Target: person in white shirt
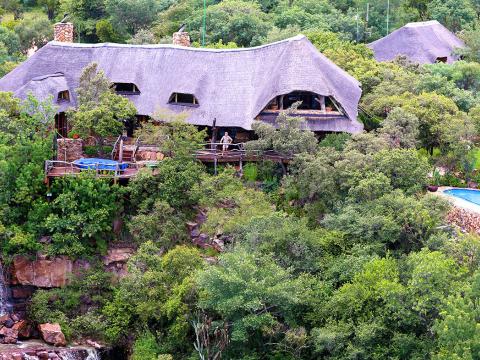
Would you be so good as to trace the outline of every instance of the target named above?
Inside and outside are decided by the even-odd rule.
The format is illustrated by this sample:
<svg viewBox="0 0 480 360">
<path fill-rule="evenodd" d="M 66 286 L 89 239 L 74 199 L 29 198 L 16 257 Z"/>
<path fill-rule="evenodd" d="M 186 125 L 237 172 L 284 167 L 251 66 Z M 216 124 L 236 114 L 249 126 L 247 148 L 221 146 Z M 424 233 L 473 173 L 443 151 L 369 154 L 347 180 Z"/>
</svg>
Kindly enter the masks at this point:
<svg viewBox="0 0 480 360">
<path fill-rule="evenodd" d="M 223 153 L 223 152 L 228 150 L 229 144 L 230 144 L 234 141 L 233 140 L 229 135 L 228 132 L 225 132 L 224 136 L 221 138 L 220 142 L 222 145 L 222 155 Z"/>
</svg>

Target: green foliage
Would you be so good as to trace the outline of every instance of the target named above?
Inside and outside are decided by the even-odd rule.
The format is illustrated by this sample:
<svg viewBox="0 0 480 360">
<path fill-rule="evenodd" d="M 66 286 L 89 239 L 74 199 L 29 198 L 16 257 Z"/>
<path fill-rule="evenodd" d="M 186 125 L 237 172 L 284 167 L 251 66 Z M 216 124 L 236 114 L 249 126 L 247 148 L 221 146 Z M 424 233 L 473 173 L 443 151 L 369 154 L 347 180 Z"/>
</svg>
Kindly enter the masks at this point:
<svg viewBox="0 0 480 360">
<path fill-rule="evenodd" d="M 83 337 L 91 337 L 103 340 L 106 329 L 104 320 L 99 311 L 111 297 L 112 292 L 111 281 L 111 274 L 101 269 L 92 269 L 85 271 L 77 277 L 73 279 L 66 287 L 47 290 L 40 290 L 36 292 L 29 303 L 28 312 L 30 319 L 39 324 L 44 323 L 52 323 L 56 322 L 60 323 L 62 330 L 68 339 L 77 339 Z"/>
<path fill-rule="evenodd" d="M 268 17 L 261 10 L 260 6 L 255 2 L 226 0 L 210 6 L 207 9 L 206 20 L 208 24 L 208 29 L 207 38 L 209 43 L 216 43 L 221 40 L 225 43 L 233 42 L 243 47 L 260 45 L 263 41 L 272 25 L 268 21 Z M 199 29 L 201 29 L 203 13 L 199 7 L 199 11 L 194 12 L 187 23 L 194 41 L 202 38 Z"/>
<path fill-rule="evenodd" d="M 130 335 L 131 329 L 137 329 L 144 332 L 141 324 L 150 325 L 153 332 L 156 324 L 163 324 L 156 329 L 162 342 L 157 345 L 158 353 L 178 352 L 187 351 L 189 343 L 187 339 L 190 333 L 190 321 L 193 315 L 196 301 L 196 287 L 193 281 L 194 272 L 203 267 L 204 263 L 197 249 L 181 246 L 176 247 L 162 256 L 159 252 L 159 248 L 150 242 L 142 244 L 136 255 L 129 260 L 129 275 L 123 280 L 112 301 L 105 307 L 104 312 L 110 325 L 107 334 L 112 338 Z M 148 341 L 149 347 L 153 346 L 152 339 Z"/>
<path fill-rule="evenodd" d="M 169 156 L 179 158 L 192 159 L 196 151 L 202 148 L 205 142 L 206 134 L 206 130 L 199 130 L 193 125 L 189 124 L 185 121 L 189 115 L 187 112 L 176 113 L 168 110 L 159 110 L 153 115 L 154 121 L 142 125 L 141 129 L 137 130 L 135 135 L 141 138 L 144 143 L 156 145 L 160 147 L 161 151 L 165 153 Z"/>
<path fill-rule="evenodd" d="M 308 280 L 304 277 L 294 278 L 290 271 L 280 267 L 268 256 L 254 254 L 238 249 L 233 252 L 221 255 L 218 265 L 210 267 L 198 274 L 198 285 L 201 289 L 199 306 L 220 315 L 224 320 L 229 322 L 231 328 L 229 354 L 234 354 L 239 351 L 245 355 L 263 347 L 266 341 L 266 337 L 282 339 L 282 323 L 293 325 L 297 308 L 304 303 L 308 289 Z M 240 358 L 238 352 L 235 357 Z"/>
<path fill-rule="evenodd" d="M 272 210 L 272 206 L 269 202 L 267 196 L 262 192 L 251 189 L 243 189 L 230 192 L 223 192 L 224 196 L 214 203 L 212 201 L 208 211 L 208 218 L 201 228 L 211 235 L 224 233 L 231 234 L 235 232 L 238 227 L 246 221 L 256 217 L 270 214 Z"/>
<path fill-rule="evenodd" d="M 245 146 L 247 150 L 273 150 L 280 153 L 289 156 L 302 153 L 311 153 L 315 151 L 317 146 L 317 142 L 312 131 L 301 129 L 304 119 L 294 116 L 296 108 L 295 107 L 280 113 L 276 120 L 277 127 L 261 122 L 254 123 L 252 127 L 259 139 L 247 142 Z"/>
<path fill-rule="evenodd" d="M 34 16 L 36 17 L 27 18 L 23 20 L 16 25 L 14 29 L 19 39 L 20 43 L 20 49 L 25 55 L 28 51 L 28 50 L 35 46 L 40 48 L 45 45 L 48 41 L 52 39 L 53 35 L 52 26 L 48 19 L 44 17 L 40 16 Z"/>
<path fill-rule="evenodd" d="M 256 164 L 252 163 L 247 163 L 243 168 L 243 175 L 244 179 L 250 182 L 254 182 L 257 180 L 258 176 L 258 168 Z"/>
<path fill-rule="evenodd" d="M 96 23 L 96 34 L 100 41 L 103 42 L 115 42 L 115 41 L 118 37 L 113 26 L 110 21 L 106 19 L 102 19 Z"/>
<path fill-rule="evenodd" d="M 28 253 L 39 249 L 35 237 L 39 233 L 45 215 L 47 211 L 44 198 L 45 191 L 44 178 L 44 160 L 52 157 L 52 135 L 46 130 L 52 126 L 55 109 L 52 104 L 50 98 L 43 101 L 38 101 L 30 95 L 22 104 L 9 93 L 0 93 L 0 100 L 1 105 L 0 114 L 2 121 L 0 128 L 0 212 L 5 228 L 1 237 L 3 253 Z"/>
<path fill-rule="evenodd" d="M 427 183 L 427 175 L 431 170 L 430 166 L 425 158 L 420 156 L 415 150 L 395 149 L 393 150 L 383 150 L 373 156 L 374 161 L 380 172 L 390 178 L 391 184 L 395 189 L 402 189 L 408 194 L 412 194 L 422 190 Z"/>
<path fill-rule="evenodd" d="M 386 249 L 396 250 L 400 249 L 402 253 L 422 248 L 430 236 L 442 222 L 443 217 L 448 207 L 444 202 L 438 199 L 434 202 L 427 198 L 419 200 L 405 195 L 399 190 L 387 194 L 375 200 L 364 203 L 348 205 L 342 208 L 340 212 L 326 216 L 322 223 L 329 229 L 341 229 L 351 240 L 360 241 L 375 247 L 380 254 Z"/>
<path fill-rule="evenodd" d="M 147 331 L 135 340 L 133 347 L 132 356 L 132 360 L 158 360 L 157 355 L 159 352 L 159 347 L 156 341 L 155 337 L 151 332 Z"/>
<path fill-rule="evenodd" d="M 153 175 L 150 170 L 146 170 L 139 173 L 137 177 L 130 182 L 129 187 L 130 188 L 131 204 L 136 207 L 141 207 L 145 209 L 151 208 L 157 199 L 165 202 L 170 206 L 177 210 L 188 210 L 198 202 L 200 195 L 198 188 L 196 187 L 200 182 L 202 171 L 202 167 L 196 162 L 190 161 L 180 158 L 167 158 L 159 163 L 158 170 L 158 174 Z"/>
<path fill-rule="evenodd" d="M 83 137 L 93 136 L 100 147 L 101 153 L 105 137 L 112 136 L 117 136 L 121 134 L 124 128 L 124 122 L 133 118 L 136 113 L 135 106 L 129 100 L 124 97 L 114 93 L 110 82 L 107 78 L 102 70 L 98 70 L 98 66 L 95 62 L 85 68 L 80 78 L 79 88 L 77 89 L 78 99 L 78 106 L 76 110 L 69 111 L 69 118 L 71 121 L 73 131 L 78 133 Z"/>
<path fill-rule="evenodd" d="M 120 212 L 122 204 L 121 191 L 116 185 L 111 186 L 108 182 L 86 174 L 78 177 L 65 177 L 54 183 L 52 188 L 53 198 L 50 213 L 45 221 L 45 227 L 52 236 L 52 242 L 47 250 L 54 255 L 69 255 L 75 257 L 91 253 L 95 251 L 104 251 L 106 245 L 105 241 L 111 237 L 113 219 Z"/>
<path fill-rule="evenodd" d="M 325 137 L 319 144 L 320 147 L 331 147 L 338 151 L 340 151 L 344 150 L 346 144 L 349 139 L 350 139 L 351 135 L 346 133 L 330 133 L 332 134 L 327 134 Z"/>
<path fill-rule="evenodd" d="M 174 245 L 187 240 L 188 235 L 185 224 L 187 220 L 184 215 L 176 211 L 167 203 L 158 199 L 153 205 L 153 208 L 147 207 L 141 207 L 136 215 L 132 217 L 128 227 L 135 241 L 139 243 L 151 241 L 163 248 L 170 248 Z"/>
</svg>

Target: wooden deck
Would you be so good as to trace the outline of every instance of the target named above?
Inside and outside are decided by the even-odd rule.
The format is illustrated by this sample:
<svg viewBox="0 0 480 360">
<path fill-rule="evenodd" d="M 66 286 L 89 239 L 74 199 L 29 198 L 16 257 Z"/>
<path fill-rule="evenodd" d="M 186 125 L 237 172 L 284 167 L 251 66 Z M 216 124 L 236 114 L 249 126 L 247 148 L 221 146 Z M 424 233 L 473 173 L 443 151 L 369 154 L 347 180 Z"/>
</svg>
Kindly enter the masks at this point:
<svg viewBox="0 0 480 360">
<path fill-rule="evenodd" d="M 286 163 L 290 162 L 291 158 L 272 152 L 265 152 L 261 153 L 257 152 L 247 152 L 243 150 L 235 150 L 227 151 L 223 152 L 218 150 L 201 150 L 196 152 L 195 156 L 197 160 L 207 163 L 217 162 L 220 163 L 229 163 L 252 162 L 257 162 L 267 160 L 282 163 Z"/>
<path fill-rule="evenodd" d="M 129 163 L 127 168 L 124 170 L 115 169 L 117 170 L 91 170 L 81 169 L 72 162 L 50 160 L 45 161 L 45 176 L 47 181 L 52 178 L 67 176 L 76 176 L 82 173 L 88 172 L 94 174 L 95 177 L 113 179 L 114 181 L 122 179 L 129 179 L 136 176 L 139 170 L 139 166 L 135 163 Z"/>
<path fill-rule="evenodd" d="M 272 161 L 282 164 L 282 168 L 291 161 L 291 157 L 276 153 L 272 151 L 248 151 L 243 149 L 243 144 L 232 144 L 230 150 L 222 151 L 215 146 L 212 149 L 210 144 L 204 149 L 196 151 L 194 155 L 197 160 L 206 163 L 213 163 L 216 169 L 217 163 L 226 163 L 237 164 L 241 170 L 244 163 L 249 162 Z M 95 177 L 113 179 L 114 181 L 132 178 L 136 176 L 141 168 L 149 167 L 151 162 L 122 162 L 128 164 L 127 168 L 123 170 L 118 169 L 112 170 L 90 170 L 82 169 L 72 162 L 53 160 L 47 160 L 45 163 L 45 178 L 47 183 L 54 178 L 69 176 L 76 176 L 82 173 L 87 172 L 94 174 Z"/>
</svg>

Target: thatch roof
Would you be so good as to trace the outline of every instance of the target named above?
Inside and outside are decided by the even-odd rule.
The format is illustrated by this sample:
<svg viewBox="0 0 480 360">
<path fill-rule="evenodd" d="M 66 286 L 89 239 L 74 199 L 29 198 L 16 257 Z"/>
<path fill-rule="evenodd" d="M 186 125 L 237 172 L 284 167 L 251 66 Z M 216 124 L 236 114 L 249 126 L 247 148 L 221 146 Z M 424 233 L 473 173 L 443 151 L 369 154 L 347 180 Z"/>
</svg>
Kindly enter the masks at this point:
<svg viewBox="0 0 480 360">
<path fill-rule="evenodd" d="M 302 34 L 289 39 L 267 45 L 245 49 L 205 49 L 181 47 L 172 45 L 79 44 L 50 42 L 26 61 L 0 80 L 0 91 L 13 91 L 17 97 L 24 97 L 28 90 L 37 95 L 49 93 L 56 97 L 58 92 L 69 88 L 72 106 L 76 105 L 76 89 L 83 69 L 92 62 L 97 62 L 112 82 L 135 83 L 141 94 L 128 96 L 135 104 L 139 115 L 152 115 L 158 108 L 167 108 L 177 111 L 186 110 L 191 112 L 188 122 L 199 125 L 212 125 L 213 119 L 217 118 L 217 126 L 251 128 L 252 121 L 274 96 L 297 90 L 309 91 L 332 97 L 340 104 L 348 118 L 337 121 L 348 121 L 348 126 L 340 126 L 351 132 L 360 132 L 363 127 L 357 120 L 357 106 L 361 94 L 360 83 L 321 54 Z M 194 94 L 200 104 L 196 107 L 190 107 L 167 104 L 173 92 Z"/>
<path fill-rule="evenodd" d="M 390 34 L 368 45 L 374 52 L 375 59 L 378 61 L 389 61 L 393 60 L 398 56 L 406 56 L 410 61 L 420 64 L 434 63 L 440 58 L 446 58 L 448 63 L 452 63 L 460 58 L 454 54 L 455 49 L 465 47 L 464 43 L 449 30 L 437 21 L 428 21 L 422 22 L 410 23 L 394 31 Z"/>
</svg>

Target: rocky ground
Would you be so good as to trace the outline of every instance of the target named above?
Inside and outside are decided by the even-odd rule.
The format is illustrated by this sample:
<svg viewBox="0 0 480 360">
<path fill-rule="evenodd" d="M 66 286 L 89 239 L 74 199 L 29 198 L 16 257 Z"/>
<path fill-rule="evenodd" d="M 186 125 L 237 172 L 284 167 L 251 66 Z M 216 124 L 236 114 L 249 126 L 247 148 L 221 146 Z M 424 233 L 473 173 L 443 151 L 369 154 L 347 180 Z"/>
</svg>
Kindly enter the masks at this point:
<svg viewBox="0 0 480 360">
<path fill-rule="evenodd" d="M 458 226 L 462 231 L 472 233 L 480 234 L 480 215 L 454 206 L 447 216 L 447 221 L 452 224 Z"/>
</svg>

